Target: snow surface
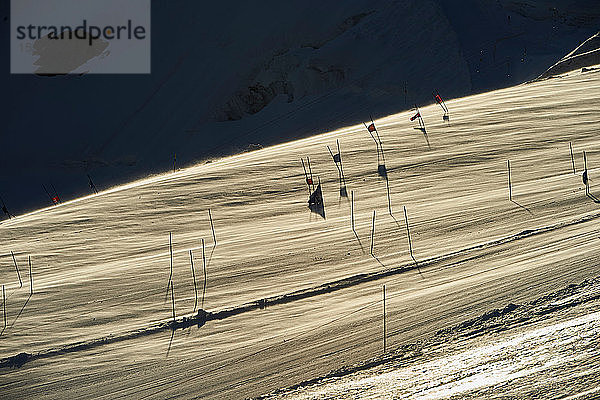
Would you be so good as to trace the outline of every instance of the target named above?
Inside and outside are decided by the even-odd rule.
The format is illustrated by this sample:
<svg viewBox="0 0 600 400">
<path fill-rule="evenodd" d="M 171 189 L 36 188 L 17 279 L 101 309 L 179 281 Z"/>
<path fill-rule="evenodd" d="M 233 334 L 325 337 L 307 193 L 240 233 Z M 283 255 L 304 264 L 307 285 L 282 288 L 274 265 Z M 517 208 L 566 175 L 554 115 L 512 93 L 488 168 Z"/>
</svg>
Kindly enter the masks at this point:
<svg viewBox="0 0 600 400">
<path fill-rule="evenodd" d="M 529 0 L 517 1 L 468 0 L 458 3 L 446 0 L 357 0 L 326 3 L 314 0 L 250 3 L 188 1 L 152 2 L 152 75 L 131 75 L 40 77 L 8 74 L 8 62 L 0 64 L 2 96 L 0 139 L 4 150 L 0 163 L 0 194 L 14 215 L 47 205 L 49 201 L 41 185 L 54 185 L 64 201 L 89 193 L 86 174 L 90 173 L 99 189 L 171 169 L 174 153 L 179 167 L 221 155 L 242 152 L 250 144 L 271 145 L 357 123 L 371 115 L 379 117 L 433 102 L 431 91 L 437 89 L 448 99 L 508 86 L 533 79 L 599 29 L 600 5 L 586 0 L 570 1 Z M 0 2 L 1 45 L 8 55 L 9 1 Z"/>
<path fill-rule="evenodd" d="M 414 348 L 398 361 L 388 362 L 369 370 L 361 371 L 339 379 L 330 378 L 316 384 L 267 397 L 271 399 L 335 399 L 350 398 L 373 399 L 394 399 L 401 398 L 424 399 L 459 398 L 463 399 L 536 398 L 541 395 L 545 398 L 589 398 L 600 391 L 597 384 L 600 373 L 598 342 L 600 326 L 598 283 L 592 284 L 586 281 L 583 285 L 585 302 L 573 302 L 557 293 L 558 300 L 567 304 L 570 308 L 543 315 L 543 320 L 535 317 L 536 311 L 529 305 L 520 306 L 512 319 L 504 317 L 493 318 L 494 322 L 483 329 L 478 326 L 444 342 L 439 340 Z M 544 304 L 550 300 L 538 299 Z"/>
<path fill-rule="evenodd" d="M 393 216 L 388 215 L 385 181 L 378 177 L 375 146 L 362 124 L 149 178 L 0 223 L 0 281 L 6 285 L 8 325 L 0 337 L 0 358 L 23 352 L 39 356 L 17 369 L 0 368 L 1 398 L 51 398 L 180 397 L 231 398 L 254 396 L 325 374 L 330 370 L 369 358 L 381 352 L 381 284 L 388 285 L 388 347 L 392 349 L 512 302 L 526 301 L 598 274 L 599 205 L 585 195 L 581 179 L 583 149 L 587 151 L 593 195 L 597 190 L 596 177 L 600 143 L 596 134 L 600 105 L 600 74 L 590 71 L 450 101 L 451 123 L 443 123 L 438 105 L 422 108 L 432 147 L 429 151 L 420 132 L 412 129 L 407 112 L 375 120 L 386 152 Z M 198 282 L 202 279 L 201 237 L 206 240 L 208 280 L 204 309 L 213 312 L 272 296 L 329 283 L 345 277 L 407 266 L 404 271 L 342 289 L 209 322 L 203 327 L 176 331 L 169 351 L 170 331 L 153 332 L 152 327 L 170 318 L 171 304 L 165 298 L 169 274 L 169 232 L 173 233 L 175 306 L 178 317 L 193 312 L 194 298 L 188 251 L 193 249 Z M 300 157 L 310 156 L 312 168 L 323 184 L 327 220 L 309 213 Z M 358 241 L 350 229 L 350 203 L 339 196 L 336 169 L 325 146 L 334 144 L 339 138 L 349 191 L 354 191 Z M 414 269 L 408 250 L 402 207 L 407 208 L 415 256 L 421 263 L 420 271 Z M 372 210 L 376 211 L 374 258 L 368 255 Z M 508 200 L 506 159 L 511 160 L 514 203 Z M 26 258 L 32 257 L 34 293 L 30 299 Z M 214 248 L 207 210 L 211 208 L 218 242 Z M 24 284 L 20 289 L 10 252 L 16 256 Z M 573 144 L 577 174 L 573 174 L 568 143 Z M 108 337 L 121 339 L 100 346 Z"/>
</svg>

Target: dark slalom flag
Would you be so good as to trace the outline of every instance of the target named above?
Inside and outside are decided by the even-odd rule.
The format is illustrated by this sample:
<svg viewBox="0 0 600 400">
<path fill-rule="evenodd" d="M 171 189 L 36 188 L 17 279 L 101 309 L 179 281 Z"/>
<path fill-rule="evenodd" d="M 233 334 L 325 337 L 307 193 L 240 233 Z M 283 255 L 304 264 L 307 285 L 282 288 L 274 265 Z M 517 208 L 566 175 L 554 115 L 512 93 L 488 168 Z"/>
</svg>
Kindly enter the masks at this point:
<svg viewBox="0 0 600 400">
<path fill-rule="evenodd" d="M 582 178 L 584 184 L 587 185 L 588 183 L 588 173 L 586 169 L 583 173 Z"/>
<path fill-rule="evenodd" d="M 323 200 L 322 193 L 321 184 L 319 184 L 315 190 L 311 195 L 309 199 L 309 205 L 323 204 Z"/>
<path fill-rule="evenodd" d="M 338 173 L 339 182 L 340 188 L 340 196 L 347 197 L 347 194 L 344 175 L 343 170 L 339 140 L 336 140 L 337 148 L 337 152 L 335 155 L 331 150 L 331 149 L 328 145 L 327 148 L 336 166 Z"/>
<path fill-rule="evenodd" d="M 410 118 L 410 121 L 414 121 L 416 119 L 420 117 L 420 112 L 417 112 L 414 116 Z"/>
<path fill-rule="evenodd" d="M 310 195 L 308 203 L 309 209 L 313 212 L 318 214 L 325 219 L 325 214 L 323 197 L 322 193 L 321 184 L 319 183 L 317 187 L 311 195 Z"/>
</svg>

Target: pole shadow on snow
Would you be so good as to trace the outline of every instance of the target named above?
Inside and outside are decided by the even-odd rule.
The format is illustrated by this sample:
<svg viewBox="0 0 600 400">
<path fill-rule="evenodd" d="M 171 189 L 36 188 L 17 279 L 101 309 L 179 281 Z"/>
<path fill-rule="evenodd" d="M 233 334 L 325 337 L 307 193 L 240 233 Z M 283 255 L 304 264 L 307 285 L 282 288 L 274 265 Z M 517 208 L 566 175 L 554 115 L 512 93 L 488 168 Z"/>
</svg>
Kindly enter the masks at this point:
<svg viewBox="0 0 600 400">
<path fill-rule="evenodd" d="M 597 204 L 600 204 L 600 200 L 595 196 L 590 193 L 587 193 L 587 197 L 589 198 Z"/>
<path fill-rule="evenodd" d="M 213 246 L 209 255 L 208 259 L 206 263 L 206 267 L 208 268 L 209 267 L 215 250 L 216 246 Z"/>
<path fill-rule="evenodd" d="M 523 209 L 529 213 L 532 217 L 534 215 L 532 211 L 528 208 L 526 206 L 522 205 L 514 200 L 509 200 L 513 203 L 519 207 Z"/>
<path fill-rule="evenodd" d="M 170 338 L 169 343 L 166 354 L 166 358 L 168 358 L 172 345 L 172 344 L 174 337 L 175 332 L 175 328 L 173 328 L 171 334 Z"/>
<path fill-rule="evenodd" d="M 29 294 L 25 302 L 18 313 L 14 320 L 10 326 L 11 329 L 23 312 L 28 303 L 32 296 L 32 294 Z"/>
<path fill-rule="evenodd" d="M 419 265 L 417 261 L 413 255 L 411 253 L 411 257 L 420 276 L 423 277 L 423 275 Z"/>
<path fill-rule="evenodd" d="M 363 254 L 366 254 L 365 250 L 359 237 L 357 233 L 356 232 L 355 230 L 354 232 L 353 232 L 358 242 L 360 247 Z"/>
<path fill-rule="evenodd" d="M 384 264 L 380 261 L 378 257 L 373 254 L 371 254 L 371 257 L 375 259 L 381 266 L 385 268 L 386 267 L 385 264 Z"/>
<path fill-rule="evenodd" d="M 396 218 L 390 210 L 389 214 L 397 226 L 397 228 L 400 228 L 401 230 L 402 227 L 400 223 Z"/>
</svg>

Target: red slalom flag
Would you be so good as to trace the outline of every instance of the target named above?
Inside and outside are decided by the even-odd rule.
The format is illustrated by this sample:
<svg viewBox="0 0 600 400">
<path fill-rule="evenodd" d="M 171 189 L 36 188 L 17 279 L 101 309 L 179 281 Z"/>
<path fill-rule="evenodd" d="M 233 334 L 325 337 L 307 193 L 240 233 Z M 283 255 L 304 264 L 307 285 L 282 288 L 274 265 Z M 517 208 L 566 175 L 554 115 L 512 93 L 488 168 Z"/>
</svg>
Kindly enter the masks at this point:
<svg viewBox="0 0 600 400">
<path fill-rule="evenodd" d="M 307 183 L 308 185 L 312 185 L 313 184 L 313 180 L 310 178 L 306 178 Z"/>
<path fill-rule="evenodd" d="M 418 113 L 416 114 L 412 117 L 411 116 L 410 121 L 414 121 L 416 119 L 420 117 L 420 112 L 416 112 Z"/>
<path fill-rule="evenodd" d="M 59 203 L 59 198 L 58 196 L 54 196 L 52 199 L 52 200 L 55 205 Z"/>
<path fill-rule="evenodd" d="M 443 100 L 442 99 L 440 95 L 438 94 L 436 94 L 435 97 L 436 102 L 439 104 L 441 104 Z"/>
<path fill-rule="evenodd" d="M 377 130 L 376 129 L 374 123 L 373 123 L 368 126 L 368 130 L 369 132 L 373 132 Z"/>
</svg>

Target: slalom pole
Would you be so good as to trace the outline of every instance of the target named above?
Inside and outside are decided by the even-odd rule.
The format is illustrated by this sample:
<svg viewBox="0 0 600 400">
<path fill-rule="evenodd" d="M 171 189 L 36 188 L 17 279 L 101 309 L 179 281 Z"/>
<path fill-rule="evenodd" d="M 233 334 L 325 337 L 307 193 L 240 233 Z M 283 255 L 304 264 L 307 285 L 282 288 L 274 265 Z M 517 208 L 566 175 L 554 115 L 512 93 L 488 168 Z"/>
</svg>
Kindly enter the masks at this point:
<svg viewBox="0 0 600 400">
<path fill-rule="evenodd" d="M 61 203 L 60 197 L 53 184 L 51 182 L 51 186 L 54 193 L 55 197 L 57 200 L 56 206 L 57 205 L 60 203 Z M 53 202 L 55 201 L 53 200 L 52 200 Z"/>
<path fill-rule="evenodd" d="M 426 130 L 426 126 L 423 118 L 420 112 L 420 109 L 415 104 L 419 118 L 418 117 L 420 129 L 424 135 L 426 142 L 428 146 L 428 149 L 431 149 L 430 143 L 428 137 L 427 131 Z"/>
<path fill-rule="evenodd" d="M 573 174 L 576 174 L 576 170 L 575 167 L 573 151 L 572 144 L 573 143 L 569 142 L 570 152 L 571 159 L 572 163 L 572 166 Z"/>
<path fill-rule="evenodd" d="M 172 238 L 172 234 L 173 233 L 169 232 L 169 241 L 170 259 L 170 275 L 169 280 L 172 281 L 173 271 L 173 255 Z"/>
<path fill-rule="evenodd" d="M 205 243 L 203 238 L 202 241 L 202 256 L 203 262 L 204 282 L 203 287 L 202 298 L 201 309 L 204 309 L 204 301 L 206 288 L 207 282 L 207 277 L 205 251 Z"/>
<path fill-rule="evenodd" d="M 370 254 L 373 255 L 374 241 L 374 236 L 375 222 L 376 212 L 374 209 L 373 213 L 372 222 L 371 243 L 370 250 Z"/>
<path fill-rule="evenodd" d="M 170 282 L 171 291 L 172 303 L 172 309 L 173 325 L 173 329 L 175 329 L 176 320 L 175 307 L 174 288 L 174 284 L 172 280 Z"/>
<path fill-rule="evenodd" d="M 332 152 L 329 146 L 328 145 L 326 146 L 331 156 L 334 161 L 334 163 L 338 172 L 339 183 L 340 187 L 340 191 L 341 191 L 342 185 L 342 174 L 340 168 L 335 160 L 334 154 Z M 339 150 L 338 153 L 339 155 Z"/>
<path fill-rule="evenodd" d="M 351 191 L 351 223 L 352 231 L 356 233 L 355 229 L 354 214 L 354 191 Z"/>
<path fill-rule="evenodd" d="M 390 193 L 389 180 L 387 176 L 386 175 L 385 181 L 386 179 L 386 184 L 388 203 L 388 209 L 390 216 L 393 216 L 392 212 L 391 197 Z"/>
<path fill-rule="evenodd" d="M 97 188 L 96 187 L 90 175 L 88 173 L 87 176 L 89 180 L 89 185 L 92 190 L 94 194 L 98 194 Z"/>
<path fill-rule="evenodd" d="M 407 232 L 408 241 L 409 245 L 409 249 L 410 255 L 413 260 L 414 261 L 416 266 L 418 267 L 418 264 L 413 254 L 412 243 L 410 233 L 408 220 L 407 215 L 407 211 L 405 206 L 403 206 L 405 219 L 406 226 Z"/>
<path fill-rule="evenodd" d="M 381 154 L 381 160 L 385 166 L 386 163 L 385 158 L 383 147 L 383 146 L 382 142 L 378 133 L 378 131 L 374 123 L 372 116 L 370 116 L 371 120 L 372 123 L 375 129 L 375 132 L 377 137 L 377 141 L 378 141 Z"/>
<path fill-rule="evenodd" d="M 587 160 L 586 151 L 583 151 L 584 165 L 585 183 L 584 181 L 586 188 L 586 195 L 589 195 L 589 179 L 587 165 Z"/>
<path fill-rule="evenodd" d="M 334 155 L 331 150 L 328 144 L 327 146 L 326 146 L 329 152 L 332 157 L 333 159 L 334 157 Z"/>
<path fill-rule="evenodd" d="M 309 157 L 307 155 L 307 163 L 310 176 L 310 180 L 313 182 L 314 182 L 313 177 L 312 170 Z"/>
<path fill-rule="evenodd" d="M 2 285 L 3 307 L 3 310 L 4 326 L 3 330 L 6 329 L 7 323 L 6 304 L 5 287 L 6 286 Z"/>
<path fill-rule="evenodd" d="M 386 353 L 386 302 L 386 286 L 384 283 L 383 288 L 383 352 Z"/>
<path fill-rule="evenodd" d="M 309 178 L 304 162 L 303 158 L 301 158 L 301 160 L 304 172 L 305 177 L 305 181 L 308 187 L 309 194 L 309 198 L 311 194 L 311 187 L 309 183 Z"/>
<path fill-rule="evenodd" d="M 512 186 L 511 175 L 510 160 L 507 160 L 508 179 L 509 198 L 510 201 L 512 201 Z"/>
<path fill-rule="evenodd" d="M 11 215 L 6 206 L 4 201 L 3 200 L 1 196 L 0 198 L 0 202 L 2 205 L 2 210 L 7 216 L 9 220 L 11 219 Z"/>
<path fill-rule="evenodd" d="M 16 259 L 13 252 L 11 250 L 11 254 L 14 264 L 18 277 L 20 285 L 20 289 L 21 287 L 22 289 L 23 285 L 19 269 L 17 264 Z"/>
<path fill-rule="evenodd" d="M 196 280 L 194 267 L 193 260 L 193 255 L 192 250 L 189 250 L 191 266 L 192 275 L 193 279 L 194 286 L 195 298 L 194 308 L 193 312 L 195 312 L 197 308 L 198 298 L 198 294 Z"/>
<path fill-rule="evenodd" d="M 340 155 L 340 170 L 341 178 L 344 188 L 346 185 L 345 178 L 343 170 L 343 167 L 341 153 L 340 147 L 339 140 L 336 139 L 337 146 L 338 150 L 338 154 Z M 346 196 L 347 198 L 347 193 Z"/>
<path fill-rule="evenodd" d="M 53 205 L 57 205 L 54 201 L 52 197 L 45 186 L 45 185 L 42 184 L 42 186 L 45 192 L 48 196 L 51 201 L 52 206 Z"/>
<path fill-rule="evenodd" d="M 375 137 L 369 129 L 367 125 L 363 121 L 363 124 L 372 138 L 376 144 L 377 158 L 378 164 L 379 166 L 381 162 L 380 159 L 380 145 L 376 138 Z"/>
<path fill-rule="evenodd" d="M 170 261 L 170 272 L 167 289 L 165 296 L 165 301 L 166 301 L 169 291 L 169 286 L 173 276 L 173 259 L 172 240 L 172 234 L 173 233 L 169 232 L 169 241 Z"/>
<path fill-rule="evenodd" d="M 29 268 L 30 286 L 30 295 L 33 295 L 33 278 L 32 271 L 31 256 L 28 257 Z"/>
</svg>

